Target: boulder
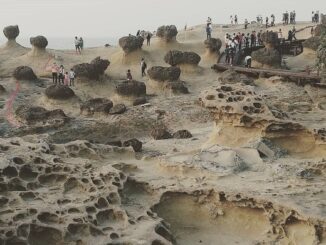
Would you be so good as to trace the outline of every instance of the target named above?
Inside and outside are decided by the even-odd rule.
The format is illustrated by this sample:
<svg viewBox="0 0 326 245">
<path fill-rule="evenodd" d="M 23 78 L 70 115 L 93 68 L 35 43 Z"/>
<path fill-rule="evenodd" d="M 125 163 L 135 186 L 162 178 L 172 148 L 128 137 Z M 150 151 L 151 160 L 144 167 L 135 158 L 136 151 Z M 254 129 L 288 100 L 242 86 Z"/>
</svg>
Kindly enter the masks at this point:
<svg viewBox="0 0 326 245">
<path fill-rule="evenodd" d="M 123 145 L 125 147 L 129 147 L 131 146 L 135 152 L 141 152 L 142 150 L 142 142 L 134 138 L 124 142 Z"/>
<path fill-rule="evenodd" d="M 67 86 L 59 84 L 55 85 L 52 85 L 48 87 L 45 91 L 45 93 L 46 97 L 50 99 L 61 100 L 67 100 L 72 98 L 75 97 L 75 94 L 73 90 Z"/>
<path fill-rule="evenodd" d="M 154 128 L 151 132 L 151 136 L 156 140 L 161 140 L 168 139 L 172 138 L 172 136 L 165 128 L 159 127 L 158 128 Z"/>
<path fill-rule="evenodd" d="M 278 45 L 279 43 L 278 34 L 277 32 L 269 31 L 267 32 L 265 32 L 261 34 L 261 38 L 264 44 L 267 45 L 274 47 Z"/>
<path fill-rule="evenodd" d="M 101 113 L 108 114 L 113 106 L 113 105 L 112 101 L 104 98 L 94 98 L 96 99 L 91 99 L 83 103 L 80 108 L 82 114 L 87 115 L 92 115 L 95 113 Z"/>
<path fill-rule="evenodd" d="M 281 66 L 281 62 L 282 60 L 281 55 L 278 50 L 269 48 L 263 48 L 256 51 L 252 52 L 252 57 L 253 63 L 256 62 L 260 65 L 263 66 L 267 66 L 271 67 L 278 68 Z"/>
<path fill-rule="evenodd" d="M 198 65 L 201 59 L 201 57 L 197 54 L 194 52 L 183 52 L 176 50 L 171 50 L 165 55 L 164 60 L 164 61 L 172 66 L 180 65 L 183 64 Z"/>
<path fill-rule="evenodd" d="M 60 122 L 64 122 L 68 120 L 68 118 L 63 111 L 59 109 L 51 111 L 49 111 L 42 107 L 30 107 L 23 105 L 17 108 L 15 112 L 17 118 L 21 121 L 30 125 L 32 124 L 47 123 L 51 122 L 51 121 L 56 123 Z"/>
<path fill-rule="evenodd" d="M 210 38 L 210 39 L 205 40 L 204 44 L 205 44 L 206 49 L 209 50 L 210 53 L 219 53 L 219 51 L 222 46 L 222 41 L 219 39 L 214 38 Z"/>
<path fill-rule="evenodd" d="M 128 54 L 134 51 L 141 49 L 144 41 L 144 39 L 140 36 L 135 37 L 137 36 L 128 35 L 130 36 L 123 37 L 119 39 L 119 44 L 120 46 L 126 54 Z"/>
<path fill-rule="evenodd" d="M 8 26 L 3 29 L 3 32 L 5 36 L 8 40 L 15 40 L 18 36 L 20 32 L 18 25 L 14 25 L 16 26 Z"/>
<path fill-rule="evenodd" d="M 85 63 L 79 64 L 74 66 L 73 69 L 75 73 L 77 78 L 87 79 L 94 80 L 99 80 L 100 78 L 104 73 L 110 64 L 109 60 L 103 59 L 99 58 L 101 57 L 97 57 L 89 63 Z"/>
<path fill-rule="evenodd" d="M 137 106 L 140 105 L 148 103 L 147 102 L 147 101 L 146 97 L 138 97 L 140 98 L 136 98 L 133 102 L 133 106 Z"/>
<path fill-rule="evenodd" d="M 164 89 L 171 91 L 174 94 L 189 94 L 189 90 L 188 89 L 185 85 L 185 82 L 181 81 L 169 81 L 164 84 Z"/>
<path fill-rule="evenodd" d="M 93 60 L 91 61 L 91 65 L 93 65 L 96 73 L 100 75 L 103 75 L 105 71 L 108 67 L 110 64 L 109 60 L 103 59 L 102 60 L 100 56 L 98 57 L 97 57 Z"/>
<path fill-rule="evenodd" d="M 161 26 L 157 29 L 156 36 L 162 39 L 167 42 L 175 41 L 178 33 L 177 29 L 175 25 L 171 25 L 167 26 Z"/>
<path fill-rule="evenodd" d="M 134 80 L 130 80 L 132 81 L 125 81 L 121 82 L 117 85 L 115 90 L 118 95 L 123 96 L 127 96 L 142 97 L 146 95 L 146 87 L 145 83 L 136 81 Z"/>
<path fill-rule="evenodd" d="M 320 37 L 325 31 L 326 33 L 326 24 L 320 24 L 318 25 L 317 25 L 314 32 L 315 32 L 315 36 Z"/>
<path fill-rule="evenodd" d="M 238 73 L 232 69 L 228 69 L 220 75 L 219 80 L 220 81 L 224 84 L 231 84 L 238 83 L 242 83 L 246 85 L 254 85 L 254 79 L 251 78 L 243 74 L 240 74 Z"/>
<path fill-rule="evenodd" d="M 173 138 L 179 139 L 183 139 L 192 138 L 192 134 L 187 130 L 180 130 L 178 131 L 173 134 Z"/>
<path fill-rule="evenodd" d="M 13 77 L 18 80 L 22 80 L 31 81 L 37 80 L 37 77 L 32 69 L 33 68 L 31 68 L 27 66 L 20 66 L 16 68 L 13 73 Z"/>
<path fill-rule="evenodd" d="M 154 67 L 149 68 L 147 72 L 150 79 L 161 82 L 168 81 L 174 81 L 178 80 L 181 74 L 181 72 L 180 68 L 176 67 L 170 67 L 154 66 Z"/>
<path fill-rule="evenodd" d="M 126 112 L 127 109 L 125 105 L 123 104 L 118 104 L 114 106 L 113 106 L 110 111 L 109 113 L 112 114 L 124 114 L 122 113 Z"/>
<path fill-rule="evenodd" d="M 37 36 L 35 37 L 31 37 L 30 40 L 31 45 L 37 48 L 41 49 L 45 49 L 47 47 L 48 43 L 47 39 L 43 36 Z"/>
</svg>

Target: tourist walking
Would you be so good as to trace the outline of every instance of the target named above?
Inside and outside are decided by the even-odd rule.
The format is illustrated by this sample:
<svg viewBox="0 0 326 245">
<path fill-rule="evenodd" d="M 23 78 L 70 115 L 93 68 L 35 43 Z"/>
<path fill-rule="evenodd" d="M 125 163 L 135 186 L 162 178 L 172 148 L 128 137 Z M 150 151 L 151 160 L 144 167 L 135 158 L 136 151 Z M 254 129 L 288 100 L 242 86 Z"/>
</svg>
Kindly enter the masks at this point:
<svg viewBox="0 0 326 245">
<path fill-rule="evenodd" d="M 147 46 L 150 46 L 151 40 L 151 34 L 149 33 L 148 32 L 146 38 L 147 42 Z"/>
<path fill-rule="evenodd" d="M 269 26 L 269 19 L 270 18 L 266 17 L 266 28 L 270 27 Z"/>
<path fill-rule="evenodd" d="M 247 21 L 249 20 L 245 19 L 245 24 L 244 22 L 245 26 L 245 29 L 249 28 L 248 27 L 249 22 Z"/>
<path fill-rule="evenodd" d="M 234 23 L 234 20 L 232 15 L 231 14 L 230 19 L 231 25 L 235 24 Z"/>
<path fill-rule="evenodd" d="M 271 16 L 271 25 L 272 27 L 275 26 L 275 16 L 273 13 Z"/>
<path fill-rule="evenodd" d="M 147 68 L 147 65 L 143 57 L 141 60 L 141 65 L 140 63 L 141 69 L 141 71 L 142 77 L 146 76 L 146 72 L 145 72 Z"/>
<path fill-rule="evenodd" d="M 69 74 L 70 86 L 74 86 L 75 74 L 75 73 L 73 69 L 70 69 Z"/>
<path fill-rule="evenodd" d="M 58 79 L 59 85 L 62 81 L 62 85 L 64 82 L 64 78 L 65 70 L 63 65 L 60 65 Z"/>
<path fill-rule="evenodd" d="M 236 14 L 234 20 L 235 21 L 235 25 L 238 25 L 238 18 Z"/>
<path fill-rule="evenodd" d="M 77 53 L 81 54 L 80 42 L 77 36 L 75 38 L 75 44 L 76 54 L 79 54 Z"/>
<path fill-rule="evenodd" d="M 126 76 L 128 81 L 131 81 L 133 78 L 131 74 L 130 68 L 129 70 L 128 68 Z"/>
<path fill-rule="evenodd" d="M 55 84 L 57 84 L 58 80 L 58 74 L 59 68 L 57 64 L 55 63 L 57 62 L 54 62 L 51 68 L 52 76 L 54 85 Z"/>
</svg>

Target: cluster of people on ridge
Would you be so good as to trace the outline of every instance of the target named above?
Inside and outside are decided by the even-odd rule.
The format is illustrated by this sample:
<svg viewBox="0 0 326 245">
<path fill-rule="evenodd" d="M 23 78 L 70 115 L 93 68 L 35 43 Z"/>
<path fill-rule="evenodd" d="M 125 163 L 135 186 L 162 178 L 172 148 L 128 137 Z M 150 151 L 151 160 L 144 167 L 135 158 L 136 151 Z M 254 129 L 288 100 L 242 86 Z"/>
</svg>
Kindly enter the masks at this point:
<svg viewBox="0 0 326 245">
<path fill-rule="evenodd" d="M 71 68 L 69 72 L 67 71 L 65 71 L 65 69 L 63 65 L 57 65 L 55 61 L 51 67 L 51 68 L 53 83 L 56 84 L 62 84 L 68 86 L 74 86 L 74 81 L 76 76 L 74 70 L 72 69 Z"/>
<path fill-rule="evenodd" d="M 283 25 L 294 24 L 296 24 L 296 13 L 297 12 L 293 11 L 289 13 L 288 12 L 287 10 L 284 14 L 283 12 Z"/>
<path fill-rule="evenodd" d="M 75 40 L 75 44 L 76 54 L 81 54 L 81 50 L 82 51 L 84 46 L 84 42 L 82 37 L 78 38 L 76 35 Z"/>
<path fill-rule="evenodd" d="M 147 43 L 147 46 L 150 46 L 150 42 L 152 37 L 152 34 L 149 32 L 145 32 L 143 29 L 142 31 L 138 30 L 136 34 L 137 37 L 140 36 L 144 39 L 146 39 Z"/>
<path fill-rule="evenodd" d="M 312 23 L 319 23 L 320 18 L 319 11 L 314 12 L 313 10 L 312 15 Z"/>
</svg>

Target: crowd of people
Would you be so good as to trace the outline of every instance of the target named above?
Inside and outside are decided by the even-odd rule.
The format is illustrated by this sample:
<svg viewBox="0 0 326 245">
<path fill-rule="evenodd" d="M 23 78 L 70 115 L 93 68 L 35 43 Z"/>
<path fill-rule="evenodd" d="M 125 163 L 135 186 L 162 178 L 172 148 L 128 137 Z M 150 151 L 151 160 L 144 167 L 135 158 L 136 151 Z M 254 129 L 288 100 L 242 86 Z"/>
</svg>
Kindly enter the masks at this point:
<svg viewBox="0 0 326 245">
<path fill-rule="evenodd" d="M 83 51 L 84 46 L 84 42 L 82 37 L 78 38 L 76 35 L 75 40 L 75 44 L 76 54 L 81 54 L 82 49 Z"/>
<path fill-rule="evenodd" d="M 231 25 L 238 25 L 238 16 L 236 15 L 233 16 L 232 14 L 230 17 L 230 21 Z"/>
<path fill-rule="evenodd" d="M 74 70 L 72 69 L 68 70 L 70 71 L 65 71 L 65 69 L 63 65 L 58 66 L 56 62 L 54 62 L 51 67 L 52 77 L 54 85 L 55 84 L 60 84 L 68 86 L 74 86 L 75 74 Z"/>
<path fill-rule="evenodd" d="M 297 12 L 293 11 L 289 13 L 287 10 L 284 14 L 283 12 L 283 25 L 294 24 L 296 24 L 296 13 Z"/>
</svg>

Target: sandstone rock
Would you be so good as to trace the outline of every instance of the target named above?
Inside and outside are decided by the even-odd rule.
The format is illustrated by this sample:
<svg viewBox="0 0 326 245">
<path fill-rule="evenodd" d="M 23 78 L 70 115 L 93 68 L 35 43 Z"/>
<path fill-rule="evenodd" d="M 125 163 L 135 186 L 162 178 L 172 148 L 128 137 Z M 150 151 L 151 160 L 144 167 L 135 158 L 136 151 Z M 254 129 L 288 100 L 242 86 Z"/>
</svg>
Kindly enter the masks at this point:
<svg viewBox="0 0 326 245">
<path fill-rule="evenodd" d="M 68 120 L 68 118 L 63 111 L 59 109 L 51 111 L 49 111 L 42 107 L 31 107 L 23 105 L 17 108 L 15 112 L 17 118 L 21 121 L 30 125 L 30 124 L 43 123 L 48 123 L 52 121 L 56 121 L 57 124 L 59 121 L 64 122 Z"/>
<path fill-rule="evenodd" d="M 83 103 L 80 108 L 82 114 L 87 115 L 92 115 L 95 113 L 101 113 L 108 114 L 113 106 L 113 105 L 112 101 L 104 98 L 94 98 L 96 99 L 91 99 Z"/>
<path fill-rule="evenodd" d="M 253 62 L 257 62 L 262 65 L 266 65 L 272 67 L 279 68 L 281 65 L 281 56 L 279 52 L 275 49 L 265 48 L 263 48 L 253 52 L 252 55 Z"/>
<path fill-rule="evenodd" d="M 8 26 L 4 28 L 3 32 L 7 39 L 10 40 L 14 40 L 18 37 L 19 33 L 20 33 L 19 28 L 16 24 L 15 26 Z"/>
<path fill-rule="evenodd" d="M 131 146 L 134 150 L 136 152 L 141 152 L 142 150 L 142 142 L 134 138 L 124 142 L 123 145 L 124 147 L 128 147 Z"/>
<path fill-rule="evenodd" d="M 168 139 L 172 138 L 172 136 L 166 129 L 161 127 L 156 127 L 158 128 L 154 128 L 151 132 L 151 136 L 156 140 L 161 140 Z"/>
<path fill-rule="evenodd" d="M 73 69 L 76 74 L 77 79 L 78 78 L 94 80 L 99 80 L 101 76 L 102 76 L 110 64 L 109 60 L 101 59 L 99 56 L 89 63 L 85 63 L 79 64 L 74 66 Z"/>
<path fill-rule="evenodd" d="M 128 35 L 130 36 L 123 37 L 119 39 L 119 44 L 120 46 L 126 54 L 128 54 L 134 51 L 141 49 L 144 41 L 144 39 L 140 36 L 135 37 L 137 36 Z"/>
<path fill-rule="evenodd" d="M 37 77 L 32 69 L 33 68 L 31 68 L 27 66 L 20 66 L 16 68 L 13 73 L 13 77 L 18 80 L 23 80 L 32 81 L 37 80 Z"/>
<path fill-rule="evenodd" d="M 48 87 L 45 91 L 45 94 L 47 98 L 58 100 L 67 100 L 73 98 L 75 95 L 74 91 L 70 88 L 66 86 L 59 84 L 57 85 L 52 85 Z"/>
<path fill-rule="evenodd" d="M 192 134 L 187 130 L 180 130 L 178 131 L 173 134 L 173 138 L 179 139 L 183 139 L 192 138 Z"/>
<path fill-rule="evenodd" d="M 232 69 L 230 69 L 220 74 L 219 81 L 220 81 L 224 84 L 231 84 L 238 83 L 242 83 L 246 85 L 254 85 L 254 81 L 253 79 L 246 76 L 247 75 L 237 73 L 237 72 Z"/>
<path fill-rule="evenodd" d="M 143 82 L 139 82 L 134 80 L 130 81 L 124 81 L 119 83 L 116 87 L 116 92 L 118 95 L 125 96 L 133 96 L 138 97 L 147 95 L 146 94 L 146 86 Z"/>
<path fill-rule="evenodd" d="M 155 66 L 153 67 L 149 68 L 147 72 L 149 77 L 153 80 L 162 82 L 167 81 L 174 81 L 178 80 L 181 74 L 181 72 L 180 68 L 176 67 L 168 67 Z"/>
<path fill-rule="evenodd" d="M 206 49 L 207 49 L 212 53 L 219 53 L 219 51 L 222 46 L 222 41 L 219 39 L 213 38 L 211 38 L 204 41 L 206 42 L 204 42 Z"/>
<path fill-rule="evenodd" d="M 164 61 L 172 66 L 183 64 L 198 65 L 201 59 L 201 57 L 197 54 L 193 52 L 183 52 L 175 50 L 172 50 L 167 53 L 164 58 Z"/>
<path fill-rule="evenodd" d="M 138 97 L 140 98 L 136 98 L 133 102 L 133 106 L 137 106 L 140 105 L 148 103 L 147 102 L 147 101 L 146 97 Z"/>
<path fill-rule="evenodd" d="M 166 82 L 164 85 L 164 89 L 172 91 L 172 93 L 177 94 L 189 94 L 189 90 L 188 89 L 185 85 L 185 82 L 181 81 L 173 81 L 171 82 Z"/>
<path fill-rule="evenodd" d="M 122 141 L 110 141 L 105 144 L 112 146 L 122 147 Z"/>
<path fill-rule="evenodd" d="M 110 111 L 109 113 L 112 114 L 124 114 L 122 113 L 126 112 L 127 109 L 125 105 L 123 104 L 118 104 L 114 106 L 113 106 Z"/>
<path fill-rule="evenodd" d="M 35 37 L 31 37 L 30 40 L 31 45 L 37 48 L 41 49 L 45 49 L 47 47 L 48 43 L 47 39 L 43 36 L 37 36 Z"/>
<path fill-rule="evenodd" d="M 175 25 L 172 25 L 168 26 L 160 26 L 157 30 L 156 35 L 162 39 L 167 42 L 175 41 L 178 33 L 177 29 Z"/>
<path fill-rule="evenodd" d="M 277 32 L 269 31 L 270 32 L 265 32 L 261 34 L 261 38 L 264 44 L 266 45 L 270 45 L 270 46 L 274 47 L 279 44 L 278 34 Z"/>
<path fill-rule="evenodd" d="M 103 75 L 105 71 L 108 67 L 110 64 L 109 60 L 103 59 L 102 60 L 100 56 L 91 61 L 91 65 L 93 65 L 95 70 L 97 73 L 98 74 Z"/>
</svg>

